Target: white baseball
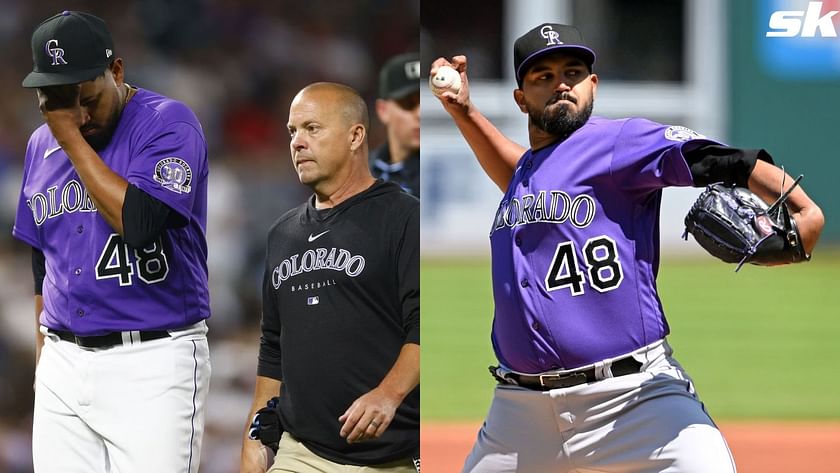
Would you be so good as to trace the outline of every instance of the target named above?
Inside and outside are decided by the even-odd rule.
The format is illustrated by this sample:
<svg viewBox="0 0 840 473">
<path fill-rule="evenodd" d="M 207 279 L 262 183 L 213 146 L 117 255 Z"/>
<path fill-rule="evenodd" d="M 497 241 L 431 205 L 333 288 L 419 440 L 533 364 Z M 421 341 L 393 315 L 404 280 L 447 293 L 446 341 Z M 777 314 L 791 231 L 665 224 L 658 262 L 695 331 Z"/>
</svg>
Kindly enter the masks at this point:
<svg viewBox="0 0 840 473">
<path fill-rule="evenodd" d="M 442 66 L 437 70 L 436 74 L 430 77 L 430 87 L 433 93 L 438 96 L 442 95 L 444 92 L 449 91 L 456 94 L 460 91 L 461 83 L 460 74 L 453 68 L 449 66 Z"/>
</svg>

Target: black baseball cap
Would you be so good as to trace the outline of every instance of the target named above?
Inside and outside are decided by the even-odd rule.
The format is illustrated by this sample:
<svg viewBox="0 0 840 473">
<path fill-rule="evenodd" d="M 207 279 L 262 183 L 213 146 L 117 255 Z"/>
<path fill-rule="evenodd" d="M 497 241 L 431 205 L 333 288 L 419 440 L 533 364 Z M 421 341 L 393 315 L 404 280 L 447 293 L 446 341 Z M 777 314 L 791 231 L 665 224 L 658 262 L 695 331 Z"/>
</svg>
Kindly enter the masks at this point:
<svg viewBox="0 0 840 473">
<path fill-rule="evenodd" d="M 42 22 L 33 32 L 31 43 L 34 67 L 32 72 L 23 80 L 22 87 L 29 88 L 74 84 L 94 79 L 114 60 L 113 40 L 103 20 L 91 14 L 74 11 L 65 11 Z"/>
<path fill-rule="evenodd" d="M 584 44 L 580 31 L 575 26 L 551 23 L 544 23 L 534 28 L 516 40 L 514 44 L 514 65 L 517 84 L 521 87 L 522 77 L 534 61 L 545 55 L 560 51 L 578 56 L 590 68 L 590 72 L 595 61 L 595 52 Z"/>
<path fill-rule="evenodd" d="M 411 52 L 398 55 L 391 58 L 387 61 L 380 71 L 379 86 L 379 97 L 385 99 L 396 99 L 404 97 L 415 92 L 419 93 L 420 89 L 420 68 L 419 53 L 415 52 Z"/>
</svg>

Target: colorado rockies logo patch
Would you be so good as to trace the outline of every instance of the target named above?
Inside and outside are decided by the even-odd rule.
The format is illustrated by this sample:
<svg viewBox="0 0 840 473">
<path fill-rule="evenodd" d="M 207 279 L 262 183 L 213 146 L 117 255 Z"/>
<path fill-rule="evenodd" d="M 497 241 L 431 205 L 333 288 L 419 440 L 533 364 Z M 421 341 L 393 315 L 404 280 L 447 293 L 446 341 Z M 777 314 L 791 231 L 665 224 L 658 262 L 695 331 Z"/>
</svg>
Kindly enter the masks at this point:
<svg viewBox="0 0 840 473">
<path fill-rule="evenodd" d="M 665 130 L 665 138 L 672 141 L 683 142 L 695 139 L 702 139 L 707 137 L 695 131 L 683 126 L 671 126 Z"/>
<path fill-rule="evenodd" d="M 546 25 L 541 28 L 540 32 L 541 36 L 547 40 L 546 46 L 556 45 L 560 45 L 565 44 L 559 40 L 559 33 L 553 30 L 552 25 Z"/>
<path fill-rule="evenodd" d="M 153 178 L 165 188 L 179 194 L 184 193 L 189 193 L 191 189 L 192 172 L 189 165 L 185 160 L 175 157 L 167 157 L 157 162 Z"/>
<path fill-rule="evenodd" d="M 52 58 L 51 66 L 64 65 L 68 64 L 64 58 L 65 50 L 58 47 L 59 41 L 56 39 L 52 39 L 46 42 L 45 49 L 46 53 Z"/>
</svg>

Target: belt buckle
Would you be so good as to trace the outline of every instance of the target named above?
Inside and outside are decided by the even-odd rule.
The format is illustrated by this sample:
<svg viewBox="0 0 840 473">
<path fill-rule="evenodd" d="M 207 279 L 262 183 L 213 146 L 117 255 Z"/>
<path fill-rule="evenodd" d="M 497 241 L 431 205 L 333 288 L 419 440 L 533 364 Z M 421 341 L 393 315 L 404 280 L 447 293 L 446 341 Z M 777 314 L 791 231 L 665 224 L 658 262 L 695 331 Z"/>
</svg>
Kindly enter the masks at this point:
<svg viewBox="0 0 840 473">
<path fill-rule="evenodd" d="M 585 373 L 573 373 L 566 375 L 552 374 L 546 375 L 544 374 L 539 376 L 540 385 L 544 387 L 550 388 L 554 387 L 559 388 L 569 387 L 586 383 L 587 378 Z"/>
</svg>

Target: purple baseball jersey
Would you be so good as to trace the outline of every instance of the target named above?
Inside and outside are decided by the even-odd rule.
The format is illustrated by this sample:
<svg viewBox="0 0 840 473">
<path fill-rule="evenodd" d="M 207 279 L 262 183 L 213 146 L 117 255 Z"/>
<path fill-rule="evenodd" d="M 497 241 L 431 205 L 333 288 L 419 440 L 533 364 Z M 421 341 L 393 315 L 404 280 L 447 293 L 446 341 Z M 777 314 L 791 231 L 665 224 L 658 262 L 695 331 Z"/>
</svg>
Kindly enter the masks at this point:
<svg viewBox="0 0 840 473">
<path fill-rule="evenodd" d="M 694 181 L 681 151 L 714 142 L 684 127 L 668 126 L 641 119 L 611 120 L 594 116 L 563 142 L 523 155 L 498 210 L 491 233 L 493 284 L 495 307 L 492 340 L 498 360 L 512 370 L 529 373 L 575 368 L 632 351 L 664 337 L 669 332 L 656 286 L 659 257 L 659 205 L 663 186 L 690 186 Z"/>
<path fill-rule="evenodd" d="M 209 317 L 209 296 L 207 282 L 207 249 L 205 240 L 208 165 L 206 144 L 200 124 L 191 110 L 181 103 L 141 88 L 126 105 L 110 143 L 98 153 L 107 166 L 133 184 L 165 204 L 188 220 L 187 226 L 164 231 L 160 239 L 141 250 L 130 249 L 100 215 L 66 154 L 58 145 L 45 123 L 30 136 L 26 153 L 22 186 L 13 232 L 14 236 L 45 253 L 46 275 L 43 285 L 43 311 L 40 316 L 41 324 L 50 328 L 70 331 L 82 336 L 115 331 L 169 329 L 187 326 Z"/>
</svg>

